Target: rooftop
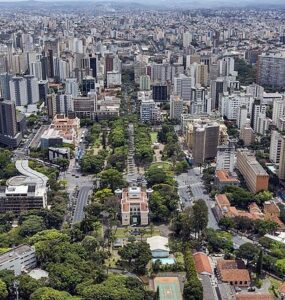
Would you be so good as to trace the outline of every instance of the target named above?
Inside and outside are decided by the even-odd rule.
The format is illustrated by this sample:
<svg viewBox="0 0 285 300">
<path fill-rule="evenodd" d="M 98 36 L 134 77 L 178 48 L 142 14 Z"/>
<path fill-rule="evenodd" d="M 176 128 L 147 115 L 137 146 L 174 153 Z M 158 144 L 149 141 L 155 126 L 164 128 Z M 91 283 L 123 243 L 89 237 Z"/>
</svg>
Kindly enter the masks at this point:
<svg viewBox="0 0 285 300">
<path fill-rule="evenodd" d="M 21 245 L 11 250 L 0 255 L 0 264 L 2 264 L 6 262 L 19 257 L 28 252 L 35 251 L 34 248 L 28 245 Z"/>
<path fill-rule="evenodd" d="M 251 292 L 248 292 L 244 293 L 237 293 L 236 296 L 236 300 L 272 300 L 275 298 L 269 293 Z"/>
<path fill-rule="evenodd" d="M 219 170 L 217 171 L 216 172 L 216 176 L 220 182 L 230 182 L 239 183 L 239 180 L 236 178 L 231 176 L 228 171 L 224 170 Z"/>
<path fill-rule="evenodd" d="M 217 194 L 215 197 L 216 202 L 217 202 L 220 207 L 227 206 L 225 207 L 230 207 L 230 203 L 226 195 L 224 194 Z"/>
<path fill-rule="evenodd" d="M 195 262 L 195 268 L 198 273 L 206 273 L 211 274 L 213 273 L 212 268 L 210 263 L 209 258 L 205 253 L 201 252 L 197 252 L 193 254 L 194 264 Z"/>
<path fill-rule="evenodd" d="M 150 248 L 151 251 L 158 250 L 160 250 L 169 251 L 168 242 L 168 238 L 160 236 L 152 236 L 154 237 L 147 238 L 147 243 L 149 244 Z"/>
</svg>

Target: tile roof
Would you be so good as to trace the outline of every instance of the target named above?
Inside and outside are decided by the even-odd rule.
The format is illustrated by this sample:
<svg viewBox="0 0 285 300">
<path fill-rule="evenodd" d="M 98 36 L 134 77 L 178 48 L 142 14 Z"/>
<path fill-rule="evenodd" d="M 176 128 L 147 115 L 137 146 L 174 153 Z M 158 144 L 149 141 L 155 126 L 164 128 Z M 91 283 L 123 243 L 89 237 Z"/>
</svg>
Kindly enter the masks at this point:
<svg viewBox="0 0 285 300">
<path fill-rule="evenodd" d="M 241 281 L 245 281 L 250 282 L 250 277 L 249 273 L 247 269 L 224 269 L 220 271 L 221 280 L 225 282 L 228 282 L 233 281 L 233 282 L 237 281 L 237 282 Z"/>
<path fill-rule="evenodd" d="M 217 194 L 215 197 L 216 201 L 220 207 L 226 206 L 230 206 L 230 203 L 226 195 L 224 194 Z"/>
<path fill-rule="evenodd" d="M 236 300 L 274 300 L 273 296 L 269 293 L 258 293 L 251 292 L 247 293 L 240 293 L 236 294 Z"/>
<path fill-rule="evenodd" d="M 274 214 L 272 213 L 276 214 L 279 214 L 280 212 L 280 210 L 276 203 L 272 201 L 266 201 L 264 204 L 264 212 L 267 213 Z"/>
<path fill-rule="evenodd" d="M 239 180 L 237 178 L 230 176 L 229 172 L 225 170 L 219 170 L 217 171 L 216 172 L 216 176 L 220 182 L 228 182 L 239 183 Z"/>
<path fill-rule="evenodd" d="M 219 270 L 226 269 L 245 269 L 245 265 L 243 261 L 241 260 L 230 260 L 218 259 L 217 263 L 217 267 Z"/>
<path fill-rule="evenodd" d="M 197 252 L 193 254 L 194 264 L 195 262 L 195 268 L 198 273 L 207 273 L 211 274 L 213 273 L 212 268 L 210 263 L 209 258 L 205 253 L 201 252 Z"/>
</svg>

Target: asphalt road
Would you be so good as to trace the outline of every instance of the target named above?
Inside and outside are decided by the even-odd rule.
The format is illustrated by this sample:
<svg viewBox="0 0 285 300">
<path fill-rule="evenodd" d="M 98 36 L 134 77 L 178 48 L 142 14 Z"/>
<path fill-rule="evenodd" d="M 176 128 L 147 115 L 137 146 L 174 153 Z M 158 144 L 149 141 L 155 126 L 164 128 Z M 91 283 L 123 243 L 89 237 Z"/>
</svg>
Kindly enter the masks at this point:
<svg viewBox="0 0 285 300">
<path fill-rule="evenodd" d="M 188 169 L 188 173 L 183 173 L 179 175 L 176 179 L 178 183 L 178 192 L 183 206 L 186 207 L 191 206 L 193 200 L 204 199 L 208 207 L 208 228 L 219 229 L 218 224 L 213 214 L 212 209 L 214 202 L 210 198 L 208 194 L 204 194 L 204 185 L 202 179 L 201 180 L 200 168 L 196 167 L 189 170 Z M 190 196 L 189 187 L 191 189 L 193 196 Z"/>
<path fill-rule="evenodd" d="M 92 186 L 84 186 L 80 188 L 77 200 L 76 205 L 73 216 L 73 223 L 81 222 L 83 220 L 84 216 L 84 207 L 87 205 L 88 201 L 88 197 L 90 193 L 92 190 Z"/>
</svg>

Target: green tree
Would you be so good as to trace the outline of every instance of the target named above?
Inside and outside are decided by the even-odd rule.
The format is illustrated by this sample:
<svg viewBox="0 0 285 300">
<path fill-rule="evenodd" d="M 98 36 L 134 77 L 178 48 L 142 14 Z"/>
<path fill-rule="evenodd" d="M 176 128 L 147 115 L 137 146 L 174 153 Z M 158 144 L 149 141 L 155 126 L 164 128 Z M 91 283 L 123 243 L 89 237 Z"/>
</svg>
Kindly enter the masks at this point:
<svg viewBox="0 0 285 300">
<path fill-rule="evenodd" d="M 31 215 L 22 223 L 20 229 L 19 234 L 23 237 L 31 236 L 45 229 L 45 226 L 43 218 L 35 215 Z"/>
<path fill-rule="evenodd" d="M 268 191 L 264 191 L 257 193 L 255 196 L 255 200 L 257 203 L 257 204 L 261 205 L 266 201 L 268 201 L 272 199 L 273 195 L 274 194 Z"/>
<path fill-rule="evenodd" d="M 203 289 L 200 282 L 197 280 L 189 280 L 191 281 L 187 281 L 184 286 L 183 295 L 185 300 L 203 300 Z"/>
<path fill-rule="evenodd" d="M 118 275 L 110 275 L 106 280 L 99 284 L 95 284 L 92 282 L 86 282 L 78 286 L 77 290 L 80 295 L 85 299 L 99 300 L 108 299 L 112 299 L 116 300 L 123 299 L 148 300 L 153 299 L 148 297 L 148 293 L 144 291 L 142 284 L 135 278 Z"/>
<path fill-rule="evenodd" d="M 238 259 L 239 258 L 245 259 L 249 261 L 254 261 L 258 255 L 260 251 L 260 248 L 253 244 L 248 242 L 241 245 L 237 251 L 236 255 L 237 255 Z"/>
<path fill-rule="evenodd" d="M 118 188 L 122 188 L 125 184 L 124 180 L 123 179 L 122 172 L 121 174 L 118 170 L 111 168 L 105 170 L 100 173 L 100 185 L 104 188 L 109 188 L 113 191 Z"/>
<path fill-rule="evenodd" d="M 132 242 L 126 245 L 122 248 L 119 251 L 119 255 L 121 256 L 122 260 L 126 262 L 125 265 L 131 267 L 134 272 L 140 275 L 144 275 L 146 272 L 146 266 L 151 259 L 152 256 L 151 253 L 149 245 L 145 242 L 143 241 L 139 241 L 141 242 Z"/>
<path fill-rule="evenodd" d="M 261 236 L 262 236 L 268 233 L 273 234 L 275 233 L 278 228 L 278 224 L 276 222 L 269 220 L 256 220 L 254 223 L 254 228 L 256 233 L 257 233 Z"/>
<path fill-rule="evenodd" d="M 180 174 L 187 171 L 188 167 L 188 163 L 184 160 L 183 161 L 177 162 L 175 168 L 176 173 L 179 174 Z"/>
<path fill-rule="evenodd" d="M 199 238 L 202 232 L 206 229 L 208 222 L 208 208 L 204 200 L 202 199 L 197 200 L 195 203 L 192 207 L 192 225 L 194 233 L 199 237 L 197 238 Z"/>
<path fill-rule="evenodd" d="M 59 291 L 49 287 L 45 287 L 37 289 L 32 295 L 31 294 L 30 300 L 79 300 L 79 298 L 73 297 L 68 293 L 63 291 Z"/>
<path fill-rule="evenodd" d="M 263 261 L 263 250 L 261 249 L 259 253 L 259 254 L 256 265 L 256 273 L 259 277 L 262 273 Z"/>
<path fill-rule="evenodd" d="M 84 172 L 89 173 L 93 173 L 97 174 L 101 171 L 103 170 L 105 158 L 105 155 L 97 153 L 99 154 L 97 155 L 85 154 L 80 161 L 81 170 Z"/>
<path fill-rule="evenodd" d="M 26 275 L 21 275 L 17 278 L 19 281 L 19 293 L 21 298 L 27 300 L 28 300 L 33 292 L 42 287 L 43 287 L 43 282 L 39 280 L 34 279 L 28 275 L 24 274 Z"/>
<path fill-rule="evenodd" d="M 224 217 L 219 221 L 219 226 L 223 228 L 228 230 L 229 229 L 234 228 L 235 224 L 234 220 L 232 219 L 234 218 Z"/>
<path fill-rule="evenodd" d="M 0 299 L 3 299 L 4 300 L 8 298 L 8 292 L 7 287 L 5 282 L 0 279 Z"/>
<path fill-rule="evenodd" d="M 52 287 L 56 289 L 63 290 L 70 292 L 70 293 L 74 293 L 77 285 L 82 282 L 83 277 L 80 271 L 74 266 L 70 264 L 64 263 L 66 264 L 51 263 L 53 264 L 49 264 L 48 269 L 49 275 L 49 279 Z"/>
<path fill-rule="evenodd" d="M 68 168 L 69 164 L 69 160 L 66 158 L 58 158 L 55 160 L 55 164 L 59 165 L 61 169 L 62 168 L 64 170 L 66 170 Z"/>
</svg>

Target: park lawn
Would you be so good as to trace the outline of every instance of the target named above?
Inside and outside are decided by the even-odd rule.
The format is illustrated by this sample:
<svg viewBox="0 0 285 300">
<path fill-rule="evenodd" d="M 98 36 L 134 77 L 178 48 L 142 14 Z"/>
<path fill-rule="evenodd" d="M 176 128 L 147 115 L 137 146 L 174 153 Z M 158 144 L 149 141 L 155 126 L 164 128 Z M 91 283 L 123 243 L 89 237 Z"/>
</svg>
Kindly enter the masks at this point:
<svg viewBox="0 0 285 300">
<path fill-rule="evenodd" d="M 158 133 L 156 132 L 151 132 L 150 134 L 151 138 L 151 142 L 153 143 L 157 142 L 157 137 Z"/>
<path fill-rule="evenodd" d="M 130 232 L 134 230 L 133 228 L 117 228 L 116 235 L 115 233 L 115 238 L 127 238 L 133 236 L 137 238 L 138 239 L 140 239 L 140 235 L 136 236 L 130 234 Z M 144 228 L 146 231 L 144 235 L 143 234 L 143 238 L 148 238 L 148 237 L 160 235 L 160 230 L 158 228 L 154 228 L 151 236 L 151 233 L 150 228 L 146 227 L 148 228 Z"/>
<path fill-rule="evenodd" d="M 221 238 L 225 238 L 229 240 L 233 239 L 232 238 L 232 234 L 228 232 L 224 231 L 217 231 L 218 236 Z"/>
<path fill-rule="evenodd" d="M 162 161 L 160 162 L 154 162 L 150 165 L 152 166 L 150 167 L 155 166 L 159 168 L 162 168 L 166 173 L 168 176 L 173 177 L 174 177 L 173 167 L 172 163 L 166 161 Z"/>
</svg>

